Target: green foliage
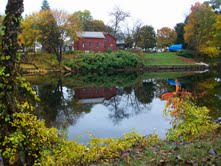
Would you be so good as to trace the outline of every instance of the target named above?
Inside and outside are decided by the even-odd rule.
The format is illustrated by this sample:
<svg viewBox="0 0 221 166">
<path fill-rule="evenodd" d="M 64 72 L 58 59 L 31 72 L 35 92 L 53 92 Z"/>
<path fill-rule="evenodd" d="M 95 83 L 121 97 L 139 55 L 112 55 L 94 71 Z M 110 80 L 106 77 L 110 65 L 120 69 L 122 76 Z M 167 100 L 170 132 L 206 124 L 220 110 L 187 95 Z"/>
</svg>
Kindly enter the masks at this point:
<svg viewBox="0 0 221 166">
<path fill-rule="evenodd" d="M 41 8 L 41 10 L 50 10 L 50 6 L 47 0 L 43 0 Z"/>
<path fill-rule="evenodd" d="M 205 107 L 199 107 L 194 104 L 190 99 L 184 96 L 180 96 L 182 97 L 172 98 L 168 100 L 165 112 L 166 114 L 170 114 L 174 119 L 172 121 L 172 128 L 170 128 L 167 134 L 167 139 L 171 141 L 191 141 L 196 139 L 201 138 L 208 134 L 213 132 L 218 128 L 218 124 L 215 124 L 209 116 L 209 110 Z"/>
<path fill-rule="evenodd" d="M 177 53 L 178 56 L 180 56 L 188 58 L 194 58 L 196 53 L 194 51 L 190 50 L 182 49 L 184 50 L 182 50 L 178 52 Z"/>
<path fill-rule="evenodd" d="M 184 28 L 185 24 L 183 23 L 178 23 L 177 25 L 176 23 L 175 30 L 177 35 L 175 43 L 179 44 L 183 44 L 184 45 L 185 44 L 184 39 Z"/>
<path fill-rule="evenodd" d="M 65 65 L 72 68 L 74 70 L 81 72 L 101 72 L 99 73 L 108 72 L 112 72 L 117 69 L 137 68 L 137 67 L 141 66 L 141 58 L 137 55 L 132 53 L 121 51 L 117 52 L 111 53 L 93 53 L 76 55 L 72 60 L 66 60 L 62 63 Z"/>
<path fill-rule="evenodd" d="M 78 87 L 81 86 L 85 87 L 96 86 L 112 87 L 115 86 L 124 87 L 128 87 L 134 85 L 137 80 L 139 79 L 137 73 L 127 73 L 129 74 L 121 73 L 115 73 L 112 75 L 103 74 L 101 75 L 91 73 L 93 74 L 79 75 L 72 75 L 68 77 L 65 77 L 64 82 L 69 85 Z"/>
<path fill-rule="evenodd" d="M 140 39 L 137 44 L 137 46 L 142 48 L 145 49 L 146 52 L 148 48 L 152 48 L 156 46 L 156 35 L 153 27 L 151 26 L 146 26 L 148 25 L 141 27 L 140 32 L 139 30 Z"/>
</svg>

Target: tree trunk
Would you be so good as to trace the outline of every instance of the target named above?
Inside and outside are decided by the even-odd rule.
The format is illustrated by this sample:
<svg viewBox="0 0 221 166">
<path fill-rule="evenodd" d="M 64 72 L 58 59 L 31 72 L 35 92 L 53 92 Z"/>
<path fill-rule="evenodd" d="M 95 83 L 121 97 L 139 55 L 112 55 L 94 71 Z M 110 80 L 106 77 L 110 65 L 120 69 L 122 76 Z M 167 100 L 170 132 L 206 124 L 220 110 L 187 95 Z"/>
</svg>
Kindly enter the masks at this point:
<svg viewBox="0 0 221 166">
<path fill-rule="evenodd" d="M 8 136 L 13 128 L 9 122 L 4 119 L 7 117 L 11 117 L 12 114 L 17 111 L 17 102 L 16 98 L 17 88 L 17 84 L 16 80 L 18 75 L 18 69 L 19 65 L 17 63 L 18 59 L 17 55 L 17 51 L 19 47 L 17 37 L 18 39 L 18 34 L 20 30 L 19 25 L 20 27 L 21 16 L 23 9 L 23 0 L 8 0 L 5 13 L 6 15 L 3 21 L 3 25 L 4 29 L 2 39 L 2 55 L 0 55 L 1 60 L 0 61 L 0 66 L 4 69 L 4 73 L 0 78 L 0 84 L 1 82 L 0 91 L 0 107 L 1 105 L 0 114 L 1 114 L 0 119 L 1 123 L 0 130 L 0 142 L 2 143 L 7 135 Z M 9 165 L 9 159 L 7 159 L 2 156 L 5 165 Z M 5 149 L 7 149 L 7 145 L 1 145 L 0 149 L 4 152 Z M 20 158 L 16 161 L 15 165 L 21 165 Z"/>
</svg>

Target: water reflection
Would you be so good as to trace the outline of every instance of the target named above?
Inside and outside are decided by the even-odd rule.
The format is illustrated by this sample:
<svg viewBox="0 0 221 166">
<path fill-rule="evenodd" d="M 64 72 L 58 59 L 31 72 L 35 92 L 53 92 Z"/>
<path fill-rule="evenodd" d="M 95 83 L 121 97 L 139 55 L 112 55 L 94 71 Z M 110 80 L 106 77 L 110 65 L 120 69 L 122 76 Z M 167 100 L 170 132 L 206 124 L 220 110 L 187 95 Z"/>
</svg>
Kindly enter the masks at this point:
<svg viewBox="0 0 221 166">
<path fill-rule="evenodd" d="M 55 127 L 61 130 L 66 130 L 68 134 L 68 139 L 75 139 L 77 136 L 82 135 L 81 142 L 87 141 L 88 139 L 86 131 L 88 130 L 98 137 L 120 137 L 123 133 L 131 131 L 133 128 L 137 131 L 144 135 L 146 135 L 154 131 L 162 137 L 165 137 L 166 130 L 170 127 L 170 121 L 163 116 L 163 110 L 166 102 L 160 99 L 162 94 L 166 92 L 174 92 L 176 88 L 168 83 L 169 76 L 164 76 L 163 79 L 159 78 L 154 78 L 144 75 L 134 74 L 130 75 L 105 76 L 104 77 L 88 76 L 78 77 L 80 76 L 62 77 L 37 78 L 35 82 L 32 77 L 32 83 L 38 95 L 41 99 L 41 102 L 38 106 L 39 111 L 38 116 L 45 120 L 47 125 Z M 173 77 L 172 79 L 178 79 L 184 89 L 188 90 L 195 97 L 198 104 L 204 105 L 211 109 L 211 115 L 216 118 L 220 116 L 221 100 L 221 85 L 220 78 L 214 73 L 205 73 L 203 74 L 189 75 L 181 77 Z"/>
</svg>

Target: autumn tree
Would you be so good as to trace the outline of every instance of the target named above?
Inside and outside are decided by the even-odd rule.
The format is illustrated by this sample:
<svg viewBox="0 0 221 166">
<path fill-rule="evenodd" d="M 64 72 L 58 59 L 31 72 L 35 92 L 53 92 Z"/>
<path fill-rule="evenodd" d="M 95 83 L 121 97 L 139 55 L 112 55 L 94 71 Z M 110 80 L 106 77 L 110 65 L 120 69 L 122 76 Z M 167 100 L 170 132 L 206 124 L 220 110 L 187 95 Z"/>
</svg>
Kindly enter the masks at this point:
<svg viewBox="0 0 221 166">
<path fill-rule="evenodd" d="M 112 19 L 111 21 L 111 25 L 113 29 L 113 35 L 116 36 L 116 35 L 120 30 L 120 24 L 125 21 L 126 18 L 130 17 L 130 16 L 129 12 L 126 12 L 121 9 L 117 6 L 115 6 L 115 8 L 109 13 L 111 14 L 109 14 Z"/>
<path fill-rule="evenodd" d="M 144 49 L 145 49 L 145 52 L 148 48 L 152 48 L 155 47 L 156 43 L 156 35 L 153 27 L 151 26 L 146 25 L 142 27 L 141 28 L 139 33 L 140 39 L 138 42 L 138 46 Z"/>
<path fill-rule="evenodd" d="M 221 45 L 221 15 L 219 14 L 220 15 L 216 15 L 216 22 L 213 26 L 214 29 L 213 38 L 214 39 L 213 42 L 214 47 L 219 48 Z M 220 54 L 220 51 L 219 52 Z"/>
<path fill-rule="evenodd" d="M 27 49 L 27 47 L 33 47 L 34 49 L 34 53 L 35 51 L 35 42 L 40 40 L 39 39 L 39 38 L 41 34 L 39 33 L 41 32 L 36 23 L 38 22 L 38 17 L 37 13 L 31 15 L 26 17 L 26 18 L 22 20 L 21 25 L 22 32 L 19 36 L 24 39 L 24 45 Z"/>
<path fill-rule="evenodd" d="M 41 10 L 50 10 L 50 6 L 47 0 L 43 0 L 41 8 Z"/>
<path fill-rule="evenodd" d="M 172 29 L 168 27 L 164 27 L 158 30 L 157 31 L 157 43 L 158 47 L 163 48 L 167 47 L 175 42 L 176 38 L 176 34 L 175 30 Z"/>
<path fill-rule="evenodd" d="M 214 26 L 213 25 L 215 22 L 215 14 L 212 10 L 208 5 L 199 3 L 195 3 L 195 5 L 191 7 L 191 12 L 189 16 L 188 15 L 187 23 L 184 28 L 185 32 L 184 38 L 186 43 L 187 43 L 189 49 L 195 50 L 198 54 L 204 54 L 212 57 L 218 55 L 219 52 L 217 48 L 214 46 L 213 41 Z"/>
<path fill-rule="evenodd" d="M 21 35 L 24 39 L 25 46 L 33 46 L 37 40 L 43 47 L 43 50 L 47 52 L 56 54 L 57 59 L 60 63 L 62 59 L 62 52 L 65 40 L 68 38 L 71 40 L 75 39 L 77 30 L 80 31 L 79 24 L 79 20 L 73 16 L 68 15 L 67 13 L 61 10 L 41 10 L 40 12 L 36 13 L 33 14 L 25 18 L 22 22 L 22 27 L 23 31 Z"/>
</svg>

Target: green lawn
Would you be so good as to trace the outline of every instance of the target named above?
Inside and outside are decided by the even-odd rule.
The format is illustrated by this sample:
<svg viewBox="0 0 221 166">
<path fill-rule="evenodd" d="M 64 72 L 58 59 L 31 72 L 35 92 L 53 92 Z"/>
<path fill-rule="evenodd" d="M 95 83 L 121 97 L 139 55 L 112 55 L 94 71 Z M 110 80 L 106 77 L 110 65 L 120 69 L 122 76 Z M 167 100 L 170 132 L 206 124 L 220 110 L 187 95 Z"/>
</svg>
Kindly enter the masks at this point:
<svg viewBox="0 0 221 166">
<path fill-rule="evenodd" d="M 156 65 L 190 65 L 194 63 L 191 63 L 192 60 L 178 56 L 177 57 L 176 53 L 170 52 L 162 52 L 160 53 L 148 53 L 144 54 L 144 64 L 145 66 Z"/>
</svg>

